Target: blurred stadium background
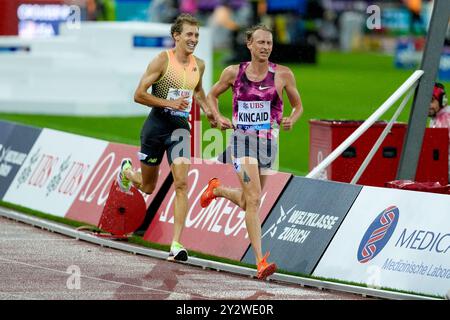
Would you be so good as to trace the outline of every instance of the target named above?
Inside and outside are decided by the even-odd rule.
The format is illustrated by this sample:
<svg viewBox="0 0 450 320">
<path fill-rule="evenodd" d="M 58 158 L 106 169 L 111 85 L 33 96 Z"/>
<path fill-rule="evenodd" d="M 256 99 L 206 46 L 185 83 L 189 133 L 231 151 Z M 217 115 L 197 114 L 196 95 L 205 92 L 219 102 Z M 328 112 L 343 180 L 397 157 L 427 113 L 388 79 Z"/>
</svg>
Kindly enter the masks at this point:
<svg viewBox="0 0 450 320">
<path fill-rule="evenodd" d="M 11 55 L 25 57 L 30 53 L 29 43 L 47 43 L 60 37 L 71 24 L 81 29 L 93 23 L 104 23 L 105 28 L 114 28 L 114 24 L 134 24 L 147 22 L 170 23 L 181 12 L 188 12 L 198 17 L 202 25 L 211 29 L 213 50 L 210 83 L 216 81 L 225 66 L 246 59 L 247 52 L 243 40 L 243 29 L 260 21 L 274 28 L 275 42 L 272 60 L 290 66 L 295 73 L 304 108 L 304 114 L 292 132 L 281 132 L 280 148 L 280 170 L 304 176 L 308 171 L 309 119 L 365 120 L 396 90 L 419 65 L 434 1 L 387 0 L 383 1 L 320 0 L 274 0 L 260 1 L 232 0 L 228 1 L 210 0 L 0 0 L 0 119 L 61 130 L 127 144 L 139 145 L 139 134 L 147 109 L 136 105 L 139 115 L 68 115 L 62 110 L 44 114 L 35 113 L 29 105 L 24 113 L 19 103 L 11 107 L 16 86 L 21 86 L 20 79 L 12 86 L 14 74 L 19 78 L 24 69 L 23 60 L 10 59 Z M 439 79 L 450 89 L 450 32 L 447 30 L 446 45 L 442 54 Z M 370 29 L 366 23 L 371 14 L 366 11 L 371 4 L 380 7 L 381 28 Z M 34 81 L 21 84 L 39 89 L 41 79 L 52 76 L 51 72 L 42 67 Z M 225 115 L 231 116 L 231 91 L 221 97 L 220 108 Z M 107 81 L 118 81 L 118 89 L 126 81 L 128 88 L 136 87 L 140 76 L 129 76 L 120 80 L 111 78 Z M 93 81 L 90 89 L 100 91 L 105 98 L 114 97 L 116 92 L 107 92 Z M 407 122 L 409 108 L 400 116 L 399 121 Z M 75 59 L 75 64 L 73 68 L 83 67 L 84 59 Z M 85 77 L 77 77 L 78 82 L 89 81 L 89 72 Z M 55 103 L 51 96 L 45 96 L 43 102 Z M 394 111 L 389 111 L 381 118 L 388 120 Z M 131 90 L 127 88 L 129 100 L 133 99 Z M 207 122 L 203 119 L 203 130 L 208 128 Z M 53 54 L 58 55 L 58 47 L 55 45 Z M 286 113 L 290 112 L 286 98 Z M 95 101 L 89 105 L 95 108 Z"/>
</svg>

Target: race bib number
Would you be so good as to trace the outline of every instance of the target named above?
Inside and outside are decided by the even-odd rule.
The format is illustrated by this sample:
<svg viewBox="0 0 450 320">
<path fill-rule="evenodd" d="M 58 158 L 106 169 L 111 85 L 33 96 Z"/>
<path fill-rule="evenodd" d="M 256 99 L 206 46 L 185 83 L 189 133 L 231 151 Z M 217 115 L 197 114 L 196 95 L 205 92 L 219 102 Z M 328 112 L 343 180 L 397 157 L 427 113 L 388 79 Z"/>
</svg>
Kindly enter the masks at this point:
<svg viewBox="0 0 450 320">
<path fill-rule="evenodd" d="M 167 109 L 170 113 L 172 115 L 188 118 L 192 107 L 192 100 L 193 92 L 192 90 L 182 89 L 169 88 L 169 91 L 167 97 L 168 100 L 175 100 L 180 98 L 181 97 L 185 97 L 186 99 L 189 103 L 188 107 L 184 110 L 182 112 L 181 110 Z"/>
<path fill-rule="evenodd" d="M 270 129 L 270 101 L 238 101 L 238 109 L 236 125 L 237 129 L 250 130 L 263 130 Z"/>
</svg>

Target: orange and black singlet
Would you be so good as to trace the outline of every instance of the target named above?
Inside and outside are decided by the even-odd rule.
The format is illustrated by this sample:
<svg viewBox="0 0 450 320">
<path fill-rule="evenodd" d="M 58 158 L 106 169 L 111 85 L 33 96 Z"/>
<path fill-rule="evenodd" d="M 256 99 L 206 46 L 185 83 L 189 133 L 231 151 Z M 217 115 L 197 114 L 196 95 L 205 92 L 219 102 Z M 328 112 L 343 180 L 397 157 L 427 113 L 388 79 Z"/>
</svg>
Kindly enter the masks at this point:
<svg viewBox="0 0 450 320">
<path fill-rule="evenodd" d="M 187 158 L 191 158 L 190 145 L 190 129 L 188 120 L 189 114 L 192 104 L 192 96 L 200 78 L 200 71 L 194 56 L 190 54 L 188 63 L 185 66 L 177 61 L 173 50 L 168 50 L 166 53 L 168 57 L 168 63 L 165 72 L 161 78 L 152 85 L 152 94 L 157 97 L 164 99 L 173 100 L 184 96 L 191 102 L 188 108 L 182 111 L 166 108 L 153 107 L 143 126 L 141 133 L 141 149 L 139 153 L 139 158 L 142 163 L 151 166 L 159 165 L 166 151 L 169 164 L 172 164 L 173 160 L 179 157 Z"/>
<path fill-rule="evenodd" d="M 176 110 L 172 110 L 169 108 L 158 108 L 174 116 L 188 118 L 191 109 L 193 93 L 200 79 L 200 71 L 194 56 L 190 54 L 188 64 L 184 65 L 177 61 L 173 50 L 168 50 L 166 51 L 168 58 L 168 63 L 166 71 L 160 79 L 152 85 L 152 94 L 157 97 L 164 99 L 173 100 L 180 98 L 182 96 L 186 97 L 190 103 L 187 109 L 183 111 Z"/>
</svg>

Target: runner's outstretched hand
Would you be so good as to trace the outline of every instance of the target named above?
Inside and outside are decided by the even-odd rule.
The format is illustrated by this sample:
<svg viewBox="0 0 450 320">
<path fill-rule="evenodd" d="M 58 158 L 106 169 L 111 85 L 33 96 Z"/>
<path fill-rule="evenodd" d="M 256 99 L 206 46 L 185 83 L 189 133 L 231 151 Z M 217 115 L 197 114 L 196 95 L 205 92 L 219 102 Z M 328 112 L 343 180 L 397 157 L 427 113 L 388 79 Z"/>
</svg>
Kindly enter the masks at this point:
<svg viewBox="0 0 450 320">
<path fill-rule="evenodd" d="M 186 109 L 189 105 L 189 99 L 188 99 L 185 97 L 181 97 L 174 100 L 170 100 L 169 103 L 169 107 L 175 110 L 180 110 L 182 111 Z"/>
<path fill-rule="evenodd" d="M 217 128 L 219 128 L 221 130 L 231 129 L 234 127 L 229 119 L 222 116 L 218 116 L 217 121 Z"/>
<path fill-rule="evenodd" d="M 294 121 L 289 117 L 283 117 L 282 120 L 281 125 L 283 129 L 283 130 L 288 131 L 292 129 L 294 124 Z"/>
<path fill-rule="evenodd" d="M 211 126 L 211 128 L 216 128 L 217 126 L 217 121 L 214 115 L 212 114 L 214 113 L 209 112 L 204 114 L 206 115 L 206 116 Z"/>
</svg>

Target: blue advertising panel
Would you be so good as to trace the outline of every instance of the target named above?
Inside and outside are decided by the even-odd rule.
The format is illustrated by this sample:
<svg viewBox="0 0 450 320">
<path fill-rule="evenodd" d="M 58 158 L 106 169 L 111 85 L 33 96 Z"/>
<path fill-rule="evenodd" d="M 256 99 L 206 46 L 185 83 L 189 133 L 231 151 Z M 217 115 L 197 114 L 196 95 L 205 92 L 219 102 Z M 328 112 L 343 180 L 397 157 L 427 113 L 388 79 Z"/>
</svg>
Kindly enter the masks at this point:
<svg viewBox="0 0 450 320">
<path fill-rule="evenodd" d="M 11 182 L 7 183 L 6 182 L 5 176 L 9 174 L 9 168 L 6 163 L 4 163 L 9 138 L 13 130 L 14 130 L 15 124 L 10 122 L 2 121 L 0 119 L 0 200 L 1 200 L 9 186 Z"/>
<path fill-rule="evenodd" d="M 284 1 L 276 0 L 271 0 L 267 1 L 267 10 L 269 13 L 284 12 L 293 12 L 301 14 L 306 14 L 307 8 L 307 1 L 305 0 L 282 0 Z"/>
<path fill-rule="evenodd" d="M 3 148 L 3 145 L 5 145 L 15 126 L 15 124 L 13 123 L 0 120 L 0 153 Z"/>
<path fill-rule="evenodd" d="M 0 132 L 2 133 L 0 136 L 0 199 L 2 199 L 9 187 L 20 168 L 27 158 L 28 154 L 38 137 L 42 129 L 1 121 L 0 122 Z M 7 136 L 7 140 L 3 138 Z"/>
<path fill-rule="evenodd" d="M 419 64 L 422 56 L 422 52 L 416 50 L 415 43 L 414 45 L 414 40 L 405 38 L 404 39 L 400 38 L 397 42 L 396 47 L 394 63 L 396 68 L 403 69 L 412 69 L 416 68 Z"/>
<path fill-rule="evenodd" d="M 353 185 L 328 181 L 317 180 L 299 177 L 293 177 L 262 227 L 262 245 L 264 252 L 270 251 L 269 261 L 275 262 L 280 270 L 308 275 L 311 274 L 361 190 L 362 186 Z M 254 264 L 256 260 L 251 246 L 244 257 L 242 262 Z"/>
<path fill-rule="evenodd" d="M 174 46 L 174 42 L 172 38 L 167 36 L 153 36 L 135 35 L 133 38 L 133 45 L 134 47 L 145 48 L 170 48 Z"/>
<path fill-rule="evenodd" d="M 445 47 L 441 58 L 440 63 L 438 74 L 438 77 L 440 81 L 450 81 L 450 47 Z"/>
</svg>

